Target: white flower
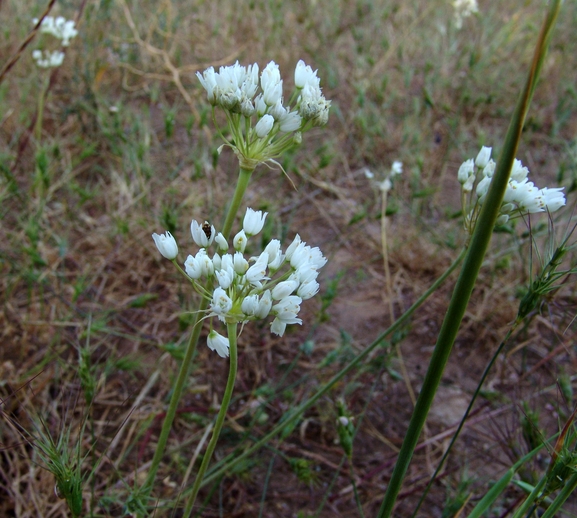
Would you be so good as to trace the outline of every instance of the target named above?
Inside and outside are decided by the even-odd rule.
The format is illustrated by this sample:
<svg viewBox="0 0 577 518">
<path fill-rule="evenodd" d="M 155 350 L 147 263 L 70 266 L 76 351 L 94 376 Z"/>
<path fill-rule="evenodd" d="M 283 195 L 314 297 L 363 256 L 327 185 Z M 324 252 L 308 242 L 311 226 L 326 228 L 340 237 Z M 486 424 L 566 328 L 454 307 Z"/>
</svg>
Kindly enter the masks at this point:
<svg viewBox="0 0 577 518">
<path fill-rule="evenodd" d="M 236 234 L 233 239 L 233 245 L 234 249 L 240 252 L 244 252 L 246 247 L 247 241 L 247 236 L 244 230 L 242 230 Z"/>
<path fill-rule="evenodd" d="M 380 190 L 385 193 L 391 190 L 392 186 L 392 183 L 390 179 L 388 178 L 386 178 L 386 179 L 379 183 L 378 185 Z"/>
<path fill-rule="evenodd" d="M 266 318 L 269 314 L 271 310 L 272 304 L 272 298 L 270 290 L 266 290 L 259 301 L 258 306 L 255 312 L 255 316 L 259 318 Z"/>
<path fill-rule="evenodd" d="M 303 282 L 300 286 L 297 291 L 297 295 L 303 300 L 307 300 L 311 298 L 318 293 L 319 289 L 319 283 L 315 280 L 309 280 L 311 281 Z"/>
<path fill-rule="evenodd" d="M 272 311 L 276 316 L 271 325 L 271 332 L 280 336 L 284 334 L 287 324 L 302 324 L 302 320 L 297 317 L 302 299 L 294 294 L 285 298 L 272 307 Z"/>
<path fill-rule="evenodd" d="M 258 308 L 258 295 L 255 294 L 245 297 L 241 304 L 241 310 L 245 315 L 250 316 L 254 316 Z"/>
<path fill-rule="evenodd" d="M 227 338 L 215 331 L 211 330 L 207 338 L 207 344 L 210 349 L 217 352 L 220 357 L 224 358 L 229 356 L 229 350 L 230 344 L 228 338 Z"/>
<path fill-rule="evenodd" d="M 543 188 L 541 191 L 541 195 L 543 199 L 545 205 L 548 211 L 551 212 L 557 211 L 560 208 L 566 204 L 565 195 L 561 192 L 564 188 Z"/>
<path fill-rule="evenodd" d="M 282 117 L 286 115 L 287 112 L 286 108 L 282 105 L 282 99 L 279 99 L 275 104 L 274 106 L 270 107 L 270 109 L 268 109 L 268 113 L 273 117 L 275 121 L 279 121 Z"/>
<path fill-rule="evenodd" d="M 330 101 L 327 101 L 322 94 L 320 87 L 314 87 L 307 83 L 303 89 L 297 102 L 299 113 L 305 121 L 312 121 L 313 125 L 318 126 L 324 125 L 328 120 Z"/>
<path fill-rule="evenodd" d="M 206 248 L 211 245 L 215 237 L 216 232 L 214 226 L 210 225 L 206 220 L 202 226 L 195 220 L 192 220 L 191 225 L 191 231 L 192 237 L 195 243 L 200 247 Z"/>
<path fill-rule="evenodd" d="M 266 220 L 267 212 L 263 213 L 262 211 L 256 211 L 250 208 L 247 208 L 243 221 L 243 229 L 247 236 L 253 236 L 259 233 L 262 229 Z"/>
<path fill-rule="evenodd" d="M 291 261 L 290 260 L 294 252 L 301 242 L 301 238 L 300 237 L 297 233 L 294 239 L 287 249 L 285 256 L 287 260 Z"/>
<path fill-rule="evenodd" d="M 472 191 L 475 180 L 475 176 L 471 175 L 466 181 L 463 185 L 462 188 L 464 192 L 468 193 Z"/>
<path fill-rule="evenodd" d="M 226 268 L 222 268 L 214 273 L 216 277 L 220 287 L 226 291 L 231 285 L 235 277 L 233 268 L 229 266 Z"/>
<path fill-rule="evenodd" d="M 207 69 L 202 74 L 198 71 L 196 74 L 202 85 L 207 92 L 207 99 L 211 105 L 216 105 L 217 101 L 215 91 L 217 87 L 216 78 L 216 74 L 212 66 Z"/>
<path fill-rule="evenodd" d="M 298 61 L 295 69 L 295 73 L 294 77 L 295 81 L 295 87 L 298 89 L 302 89 L 307 84 L 318 87 L 321 80 L 317 76 L 317 71 L 313 71 L 311 67 L 305 63 L 302 59 Z"/>
<path fill-rule="evenodd" d="M 267 136 L 270 132 L 273 127 L 274 123 L 274 119 L 270 114 L 265 114 L 257 123 L 255 126 L 255 133 L 259 138 L 263 138 Z"/>
<path fill-rule="evenodd" d="M 252 285 L 259 283 L 263 280 L 267 279 L 266 274 L 266 270 L 268 263 L 268 253 L 263 252 L 257 259 L 254 265 L 249 268 L 246 273 L 246 278 Z"/>
<path fill-rule="evenodd" d="M 465 184 L 470 176 L 472 176 L 474 172 L 474 159 L 470 159 L 462 163 L 458 171 L 458 180 L 461 184 Z"/>
<path fill-rule="evenodd" d="M 233 259 L 233 268 L 235 272 L 239 275 L 244 275 L 249 267 L 249 263 L 244 257 L 241 252 L 236 252 Z"/>
<path fill-rule="evenodd" d="M 486 195 L 488 191 L 491 181 L 491 177 L 485 176 L 477 185 L 476 192 L 477 196 L 481 199 L 479 200 L 482 201 Z"/>
<path fill-rule="evenodd" d="M 32 54 L 33 59 L 36 61 L 37 66 L 44 68 L 58 67 L 63 63 L 64 57 L 64 53 L 59 51 L 45 51 L 44 53 L 40 50 L 34 50 Z"/>
<path fill-rule="evenodd" d="M 228 249 L 228 244 L 222 233 L 219 232 L 217 236 L 216 236 L 214 240 L 218 246 L 221 251 L 227 251 Z"/>
<path fill-rule="evenodd" d="M 484 168 L 487 164 L 491 156 L 491 154 L 492 148 L 490 147 L 483 146 L 479 153 L 478 154 L 475 160 L 475 165 L 480 168 Z"/>
<path fill-rule="evenodd" d="M 295 131 L 300 129 L 302 122 L 301 118 L 298 112 L 293 111 L 291 112 L 287 112 L 279 118 L 280 124 L 280 131 L 287 133 Z"/>
<path fill-rule="evenodd" d="M 399 161 L 394 161 L 391 168 L 391 177 L 393 177 L 402 173 L 403 163 Z"/>
<path fill-rule="evenodd" d="M 515 158 L 510 175 L 510 179 L 517 182 L 521 182 L 527 178 L 529 172 L 528 168 L 523 166 L 521 161 Z"/>
<path fill-rule="evenodd" d="M 214 291 L 212 301 L 210 305 L 211 311 L 212 309 L 211 316 L 217 316 L 221 321 L 225 322 L 227 320 L 225 318 L 232 308 L 233 302 L 227 294 L 225 290 L 218 286 Z"/>
<path fill-rule="evenodd" d="M 273 300 L 280 300 L 292 294 L 296 290 L 299 285 L 299 280 L 290 279 L 285 281 L 281 282 L 274 287 L 272 291 L 272 296 Z"/>
<path fill-rule="evenodd" d="M 204 265 L 195 257 L 189 255 L 184 263 L 185 269 L 186 274 L 192 279 L 196 280 L 200 279 L 203 275 L 203 269 Z"/>
<path fill-rule="evenodd" d="M 47 15 L 42 21 L 40 28 L 41 33 L 49 34 L 60 40 L 63 46 L 68 46 L 71 39 L 75 37 L 79 32 L 75 29 L 75 22 L 72 20 L 68 21 L 63 17 L 54 18 Z M 33 19 L 34 24 L 38 23 L 38 19 Z"/>
<path fill-rule="evenodd" d="M 176 242 L 174 238 L 168 230 L 165 234 L 159 235 L 155 233 L 152 234 L 152 237 L 160 253 L 166 258 L 170 260 L 175 259 L 178 253 L 178 247 Z"/>
<path fill-rule="evenodd" d="M 275 105 L 282 97 L 282 81 L 281 79 L 278 65 L 272 60 L 264 69 L 261 76 L 261 87 L 263 91 L 263 101 L 269 106 Z"/>
<path fill-rule="evenodd" d="M 483 169 L 483 175 L 485 176 L 492 177 L 494 173 L 496 165 L 496 164 L 491 158 L 487 163 Z"/>
<path fill-rule="evenodd" d="M 453 0 L 454 13 L 455 25 L 457 29 L 461 29 L 463 21 L 463 19 L 470 16 L 474 13 L 478 12 L 477 0 Z"/>
</svg>

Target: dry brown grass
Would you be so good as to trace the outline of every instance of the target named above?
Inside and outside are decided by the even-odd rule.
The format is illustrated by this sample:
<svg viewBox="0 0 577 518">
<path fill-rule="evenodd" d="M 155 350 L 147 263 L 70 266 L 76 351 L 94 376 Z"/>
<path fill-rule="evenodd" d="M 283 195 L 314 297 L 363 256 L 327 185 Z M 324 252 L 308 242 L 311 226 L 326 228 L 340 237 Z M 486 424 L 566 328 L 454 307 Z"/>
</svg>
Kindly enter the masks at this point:
<svg viewBox="0 0 577 518">
<path fill-rule="evenodd" d="M 77 38 L 54 80 L 44 116 L 43 139 L 50 160 L 50 184 L 42 191 L 34 182 L 36 144 L 26 133 L 34 118 L 38 84 L 30 56 L 24 54 L 0 87 L 0 299 L 0 392 L 3 420 L 0 430 L 0 515 L 5 516 L 68 516 L 64 501 L 54 496 L 54 477 L 40 466 L 31 433 L 40 415 L 54 435 L 68 428 L 74 440 L 84 417 L 90 420 L 82 440 L 86 472 L 96 471 L 84 490 L 87 516 L 120 516 L 135 479 L 142 482 L 153 452 L 178 363 L 164 346 L 183 346 L 194 302 L 187 286 L 157 253 L 149 235 L 173 222 L 181 248 L 188 248 L 190 218 L 217 222 L 233 189 L 236 166 L 230 151 L 215 159 L 219 143 L 193 72 L 212 64 L 276 61 L 286 73 L 302 57 L 316 68 L 334 108 L 328 127 L 308 135 L 302 147 L 282 161 L 297 190 L 277 170 L 258 169 L 244 204 L 269 211 L 270 234 L 288 237 L 297 232 L 330 258 L 322 277 L 321 294 L 333 280 L 338 294 L 327 310 L 329 320 L 319 321 L 320 299 L 306 302 L 304 323 L 279 340 L 261 326 L 248 325 L 240 338 L 239 372 L 235 395 L 216 458 L 221 459 L 243 441 L 260 436 L 337 371 L 340 365 L 390 325 L 380 240 L 379 196 L 364 177 L 364 167 L 383 174 L 395 158 L 403 161 L 406 169 L 389 202 L 395 211 L 387 219 L 394 308 L 398 316 L 446 269 L 465 240 L 457 218 L 458 191 L 454 177 L 459 164 L 486 142 L 498 148 L 527 65 L 541 11 L 539 2 L 481 2 L 482 17 L 467 21 L 465 31 L 457 35 L 439 29 L 452 14 L 448 2 L 352 2 L 333 0 L 277 2 L 123 2 L 86 2 Z M 402 336 L 403 363 L 410 379 L 400 379 L 401 366 L 388 345 L 331 391 L 283 442 L 274 443 L 202 496 L 208 503 L 201 516 L 312 516 L 332 487 L 320 516 L 358 516 L 335 428 L 335 401 L 341 397 L 361 425 L 355 441 L 354 470 L 366 516 L 373 516 L 379 506 L 412 410 L 406 380 L 418 392 L 453 285 L 448 281 L 416 314 Z M 469 480 L 474 501 L 528 446 L 521 432 L 522 400 L 538 412 L 544 435 L 558 431 L 574 402 L 562 399 L 555 381 L 575 373 L 575 291 L 571 283 L 513 341 L 488 379 L 486 391 L 420 514 L 439 517 L 462 481 Z M 527 283 L 527 238 L 496 235 L 400 499 L 397 516 L 408 516 L 443 451 L 483 369 L 516 314 L 519 283 Z M 577 133 L 575 5 L 567 1 L 535 99 L 520 153 L 540 186 L 558 179 L 574 188 Z M 211 421 L 225 384 L 226 366 L 201 344 L 153 494 L 162 501 L 176 499 L 193 454 Z M 31 10 L 18 1 L 0 1 L 1 57 L 12 56 L 30 29 Z M 96 398 L 87 406 L 78 373 L 79 351 L 88 346 Z M 310 461 L 311 483 L 300 482 L 288 458 Z M 522 493 L 513 487 L 502 499 L 501 517 Z M 524 475 L 530 481 L 547 466 L 545 453 Z M 166 135 L 168 112 L 174 113 L 174 135 Z M 315 345 L 310 355 L 298 352 L 307 340 Z M 255 407 L 267 415 L 255 424 Z M 179 516 L 161 508 L 155 516 Z M 61 5 L 59 15 L 75 16 Z"/>
</svg>

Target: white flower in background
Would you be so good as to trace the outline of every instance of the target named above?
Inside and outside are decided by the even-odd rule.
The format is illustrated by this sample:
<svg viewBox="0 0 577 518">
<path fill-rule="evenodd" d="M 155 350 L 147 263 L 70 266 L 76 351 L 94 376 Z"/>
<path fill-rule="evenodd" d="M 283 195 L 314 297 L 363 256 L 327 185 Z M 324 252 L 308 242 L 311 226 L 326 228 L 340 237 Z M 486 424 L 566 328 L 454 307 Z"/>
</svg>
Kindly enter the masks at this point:
<svg viewBox="0 0 577 518">
<path fill-rule="evenodd" d="M 196 76 L 207 93 L 207 99 L 212 106 L 224 109 L 233 138 L 225 143 L 234 149 L 243 168 L 253 169 L 260 163 L 274 159 L 290 148 L 301 143 L 302 133 L 316 126 L 327 124 L 330 102 L 325 99 L 320 88 L 320 80 L 314 71 L 300 60 L 295 70 L 295 81 L 297 93 L 290 97 L 296 103 L 292 106 L 284 104 L 283 83 L 278 65 L 273 60 L 263 69 L 259 80 L 259 68 L 257 64 L 246 67 L 237 62 L 233 65 L 220 67 L 217 73 L 212 66 Z"/>
<path fill-rule="evenodd" d="M 403 163 L 401 161 L 395 160 L 392 165 L 389 174 L 381 181 L 377 181 L 373 183 L 378 187 L 378 189 L 384 193 L 388 193 L 392 189 L 393 185 L 393 180 L 398 176 L 402 174 L 403 167 Z M 371 180 L 376 176 L 368 168 L 364 168 L 363 172 L 366 178 Z"/>
<path fill-rule="evenodd" d="M 403 169 L 403 163 L 399 161 L 394 161 L 391 168 L 391 173 L 389 174 L 393 177 L 401 174 Z"/>
<path fill-rule="evenodd" d="M 529 169 L 521 164 L 521 160 L 515 159 L 512 168 L 496 225 L 503 225 L 513 218 L 523 215 L 547 211 L 554 212 L 566 204 L 563 188 L 539 188 L 532 182 L 528 180 Z M 497 164 L 490 158 L 491 148 L 483 147 L 475 160 L 469 159 L 460 166 L 457 176 L 458 180 L 462 185 L 462 192 L 463 214 L 465 214 L 465 226 L 468 232 L 472 234 L 481 206 L 484 202 Z M 476 187 L 475 191 L 476 199 L 472 197 L 473 187 L 476 182 Z"/>
<path fill-rule="evenodd" d="M 210 256 L 207 249 L 213 241 L 206 236 L 216 234 L 214 227 L 194 221 L 190 225 L 193 239 L 200 248 L 195 255 L 189 255 L 184 263 L 184 271 L 197 291 L 210 301 L 207 316 L 216 318 L 225 323 L 243 323 L 272 316 L 271 332 L 280 336 L 284 334 L 287 325 L 303 323 L 298 315 L 302 301 L 313 297 L 319 290 L 317 279 L 320 269 L 328 262 L 318 247 L 310 247 L 297 234 L 284 254 L 279 240 L 271 240 L 260 255 L 246 259 L 243 253 L 249 239 L 260 232 L 264 226 L 268 214 L 248 208 L 243 221 L 243 228 L 233 240 L 235 252 L 227 253 L 227 243 L 222 234 L 217 234 L 214 242 L 220 252 Z M 174 237 L 168 232 L 164 235 L 152 234 L 155 244 L 163 256 L 173 260 L 179 251 Z M 208 340 L 209 347 L 223 357 L 228 356 L 228 339 L 211 330 Z"/>
<path fill-rule="evenodd" d="M 32 56 L 38 66 L 42 68 L 49 68 L 56 67 L 60 66 L 63 62 L 64 58 L 64 53 L 59 51 L 47 51 L 35 50 L 32 52 Z"/>
<path fill-rule="evenodd" d="M 40 28 L 41 33 L 49 34 L 60 40 L 63 46 L 69 46 L 70 40 L 77 36 L 78 32 L 75 27 L 75 22 L 72 20 L 67 20 L 63 17 L 54 18 L 47 15 L 42 21 Z M 34 24 L 38 24 L 38 19 L 36 18 L 32 20 Z"/>
<path fill-rule="evenodd" d="M 457 29 L 462 29 L 463 20 L 473 14 L 478 12 L 478 6 L 476 0 L 453 0 L 454 15 L 455 25 Z"/>
<path fill-rule="evenodd" d="M 207 344 L 210 349 L 217 352 L 220 357 L 224 358 L 229 356 L 229 348 L 230 346 L 228 338 L 227 338 L 215 331 L 211 330 L 207 338 Z"/>
<path fill-rule="evenodd" d="M 152 237 L 160 253 L 166 258 L 170 260 L 175 259 L 178 253 L 178 247 L 176 241 L 169 231 L 167 231 L 166 234 L 159 235 L 155 233 L 152 234 Z"/>
<path fill-rule="evenodd" d="M 461 165 L 458 171 L 458 180 L 461 184 L 465 184 L 469 178 L 474 174 L 475 168 L 475 164 L 473 159 L 469 159 L 462 164 Z"/>
</svg>

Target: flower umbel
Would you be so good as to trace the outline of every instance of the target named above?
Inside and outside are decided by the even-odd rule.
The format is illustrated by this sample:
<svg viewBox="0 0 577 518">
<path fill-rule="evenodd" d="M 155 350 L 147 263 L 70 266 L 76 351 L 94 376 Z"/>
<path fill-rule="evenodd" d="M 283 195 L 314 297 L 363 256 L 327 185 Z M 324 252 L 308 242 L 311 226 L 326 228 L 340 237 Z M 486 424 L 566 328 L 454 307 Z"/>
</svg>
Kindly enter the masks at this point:
<svg viewBox="0 0 577 518">
<path fill-rule="evenodd" d="M 528 180 L 529 169 L 523 166 L 520 160 L 515 159 L 496 225 L 503 225 L 512 218 L 534 213 L 547 211 L 551 213 L 556 211 L 567 203 L 562 188 L 539 188 L 532 182 Z M 457 176 L 461 187 L 461 197 L 466 229 L 471 235 L 475 226 L 480 209 L 484 202 L 497 164 L 490 158 L 492 147 L 483 147 L 475 160 L 469 159 L 460 166 Z"/>
<path fill-rule="evenodd" d="M 243 254 L 250 238 L 262 230 L 267 214 L 248 208 L 243 221 L 243 229 L 233 239 L 234 252 L 227 253 L 228 243 L 219 233 L 215 239 L 215 228 L 207 223 L 202 225 L 196 221 L 192 221 L 191 228 L 193 239 L 200 249 L 195 255 L 189 255 L 184 264 L 184 270 L 194 289 L 209 301 L 208 317 L 214 317 L 226 324 L 245 323 L 272 315 L 271 332 L 280 336 L 284 335 L 287 325 L 303 323 L 298 316 L 302 302 L 314 296 L 319 290 L 317 279 L 319 271 L 326 263 L 326 259 L 318 247 L 310 247 L 297 235 L 283 254 L 279 240 L 272 239 L 260 254 L 246 259 Z M 177 244 L 170 232 L 163 235 L 153 234 L 153 238 L 161 254 L 168 259 L 174 259 L 178 252 Z M 208 338 L 208 346 L 222 357 L 228 356 L 228 339 L 212 330 Z M 214 241 L 217 250 L 211 257 L 207 250 Z"/>
<path fill-rule="evenodd" d="M 315 126 L 325 125 L 328 120 L 330 102 L 323 96 L 317 72 L 300 60 L 295 68 L 295 84 L 296 90 L 286 105 L 283 96 L 283 83 L 278 66 L 273 60 L 265 67 L 260 76 L 258 64 L 243 66 L 237 62 L 231 66 L 222 66 L 217 73 L 211 66 L 202 73 L 197 72 L 197 76 L 207 94 L 207 99 L 213 108 L 221 107 L 225 112 L 233 139 L 224 141 L 235 151 L 243 168 L 252 170 L 260 163 L 274 159 L 290 148 L 302 142 L 302 134 Z"/>
</svg>

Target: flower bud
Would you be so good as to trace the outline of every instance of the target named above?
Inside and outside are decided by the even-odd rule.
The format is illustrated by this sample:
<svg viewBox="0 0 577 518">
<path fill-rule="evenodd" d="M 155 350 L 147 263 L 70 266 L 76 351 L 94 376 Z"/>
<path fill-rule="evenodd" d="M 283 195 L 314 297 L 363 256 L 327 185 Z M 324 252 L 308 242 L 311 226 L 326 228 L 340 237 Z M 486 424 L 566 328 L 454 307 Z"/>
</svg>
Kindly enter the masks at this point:
<svg viewBox="0 0 577 518">
<path fill-rule="evenodd" d="M 263 138 L 267 136 L 270 132 L 274 124 L 274 119 L 270 114 L 265 114 L 257 123 L 255 127 L 256 134 L 259 138 Z"/>
<path fill-rule="evenodd" d="M 478 154 L 475 160 L 475 165 L 480 168 L 484 168 L 487 164 L 490 158 L 492 149 L 493 148 L 489 147 L 483 146 L 479 153 Z"/>
<path fill-rule="evenodd" d="M 152 237 L 160 253 L 167 259 L 171 260 L 175 259 L 178 253 L 178 247 L 176 242 L 173 236 L 167 230 L 166 234 L 159 235 L 155 233 L 152 234 Z"/>
</svg>

